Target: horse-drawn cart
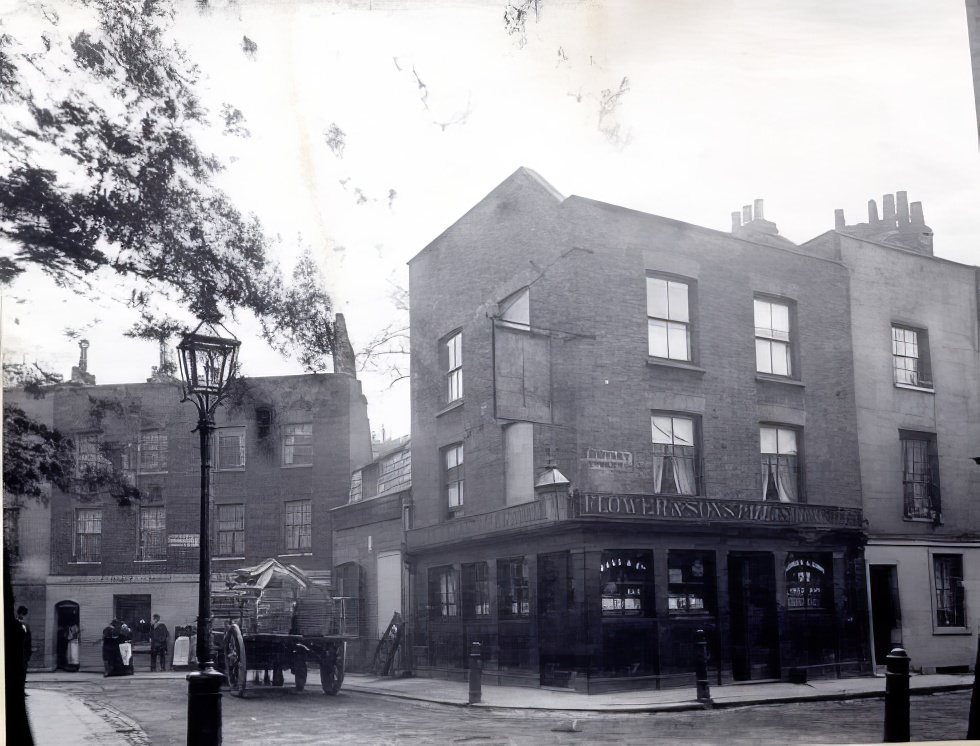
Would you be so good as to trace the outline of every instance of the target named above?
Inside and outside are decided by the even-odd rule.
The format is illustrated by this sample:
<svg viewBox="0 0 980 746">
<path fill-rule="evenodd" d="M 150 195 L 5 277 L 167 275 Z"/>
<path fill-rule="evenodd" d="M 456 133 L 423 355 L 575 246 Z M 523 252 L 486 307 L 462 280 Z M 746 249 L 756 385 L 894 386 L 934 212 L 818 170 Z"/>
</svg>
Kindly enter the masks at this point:
<svg viewBox="0 0 980 746">
<path fill-rule="evenodd" d="M 217 664 L 226 674 L 233 694 L 244 696 L 249 671 L 255 672 L 256 682 L 263 671 L 265 683 L 277 686 L 284 685 L 284 670 L 292 671 L 297 691 L 304 689 L 311 663 L 319 667 L 322 690 L 331 696 L 339 693 L 344 677 L 345 640 L 335 634 L 338 626 L 334 603 L 323 588 L 316 585 L 300 570 L 271 559 L 253 567 L 236 570 L 225 590 L 212 592 L 212 612 L 214 620 L 213 642 L 217 650 Z"/>
</svg>

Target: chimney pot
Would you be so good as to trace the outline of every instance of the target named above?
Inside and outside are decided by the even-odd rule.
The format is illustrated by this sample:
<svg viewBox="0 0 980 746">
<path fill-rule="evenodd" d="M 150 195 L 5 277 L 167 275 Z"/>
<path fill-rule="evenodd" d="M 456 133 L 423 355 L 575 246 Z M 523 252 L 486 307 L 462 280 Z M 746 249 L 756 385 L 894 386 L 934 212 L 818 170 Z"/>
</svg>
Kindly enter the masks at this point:
<svg viewBox="0 0 980 746">
<path fill-rule="evenodd" d="M 870 225 L 874 226 L 880 222 L 879 218 L 878 213 L 877 205 L 875 199 L 868 200 L 868 221 Z"/>
<path fill-rule="evenodd" d="M 908 196 L 906 191 L 897 191 L 897 214 L 899 226 L 906 226 L 910 223 Z"/>
<path fill-rule="evenodd" d="M 911 203 L 911 223 L 918 226 L 924 226 L 924 215 L 921 201 Z"/>
<path fill-rule="evenodd" d="M 83 339 L 79 341 L 80 355 L 78 367 L 81 373 L 87 373 L 87 350 L 90 345 L 87 339 Z"/>
<path fill-rule="evenodd" d="M 891 194 L 887 194 L 883 196 L 883 220 L 890 226 L 894 226 L 896 221 L 895 204 L 895 197 Z"/>
<path fill-rule="evenodd" d="M 835 219 L 835 230 L 840 231 L 844 230 L 846 225 L 845 221 L 844 210 L 842 209 L 835 209 L 834 213 Z"/>
<path fill-rule="evenodd" d="M 752 209 L 751 205 L 746 205 L 742 207 L 743 218 L 743 222 L 747 223 L 751 222 L 752 218 Z"/>
<path fill-rule="evenodd" d="M 760 220 L 764 220 L 763 203 L 763 199 L 754 199 L 754 219 Z"/>
<path fill-rule="evenodd" d="M 741 213 L 738 211 L 734 211 L 731 213 L 732 225 L 732 232 L 736 232 L 741 226 Z"/>
</svg>

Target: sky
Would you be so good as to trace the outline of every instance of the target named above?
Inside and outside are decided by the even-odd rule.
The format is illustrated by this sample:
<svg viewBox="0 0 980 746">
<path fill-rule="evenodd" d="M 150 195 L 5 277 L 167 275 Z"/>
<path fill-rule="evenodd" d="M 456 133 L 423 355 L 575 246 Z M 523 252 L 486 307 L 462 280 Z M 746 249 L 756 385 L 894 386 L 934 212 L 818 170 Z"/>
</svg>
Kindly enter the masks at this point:
<svg viewBox="0 0 980 746">
<path fill-rule="evenodd" d="M 901 190 L 922 203 L 926 221 L 935 231 L 935 255 L 967 264 L 980 264 L 980 164 L 964 0 L 539 0 L 520 34 L 507 32 L 504 0 L 213 0 L 205 13 L 188 0 L 177 13 L 173 34 L 203 70 L 202 97 L 214 115 L 227 103 L 241 110 L 249 137 L 204 133 L 201 144 L 229 162 L 218 183 L 243 211 L 256 213 L 269 234 L 278 236 L 283 265 L 289 267 L 302 243 L 312 247 L 337 310 L 344 313 L 355 350 L 401 318 L 391 295 L 407 285 L 407 261 L 519 167 L 531 167 L 565 196 L 575 194 L 724 231 L 731 229 L 731 213 L 759 198 L 782 235 L 799 244 L 834 227 L 834 209 L 843 208 L 848 224 L 867 220 L 867 201 Z M 5 291 L 3 310 L 5 358 L 41 361 L 66 375 L 78 358 L 77 341 L 66 337 L 65 328 L 81 330 L 90 341 L 89 368 L 100 383 L 144 381 L 159 355 L 153 344 L 120 338 L 129 321 L 110 304 L 55 292 L 43 278 L 30 277 Z M 390 437 L 409 433 L 408 380 L 362 373 L 373 430 Z M 240 358 L 248 375 L 301 374 L 298 364 L 280 359 L 244 326 Z M 35 6 L 22 0 L 0 0 L 2 27 L 29 34 Z M 62 0 L 54 3 L 69 19 L 72 7 Z"/>
</svg>

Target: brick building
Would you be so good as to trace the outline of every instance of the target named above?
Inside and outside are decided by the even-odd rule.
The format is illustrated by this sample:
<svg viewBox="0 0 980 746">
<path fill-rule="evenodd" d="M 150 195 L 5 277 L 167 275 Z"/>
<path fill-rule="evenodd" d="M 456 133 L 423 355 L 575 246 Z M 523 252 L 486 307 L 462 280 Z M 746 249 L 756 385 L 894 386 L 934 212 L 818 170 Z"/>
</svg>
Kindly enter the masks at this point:
<svg viewBox="0 0 980 746">
<path fill-rule="evenodd" d="M 396 612 L 404 616 L 407 607 L 404 554 L 404 529 L 410 520 L 412 508 L 411 473 L 411 446 L 409 436 L 375 445 L 375 459 L 352 473 L 349 503 L 331 510 L 331 520 L 334 528 L 335 596 L 342 598 L 347 610 L 345 617 L 354 622 L 354 627 L 345 631 L 349 637 L 346 664 L 350 670 L 367 670 L 371 668 L 378 643 Z"/>
<path fill-rule="evenodd" d="M 707 631 L 713 674 L 719 681 L 778 678 L 800 668 L 815 676 L 867 670 L 864 546 L 847 270 L 839 260 L 798 249 L 764 219 L 761 202 L 734 216 L 732 233 L 724 233 L 575 196 L 564 198 L 534 173 L 522 167 L 410 261 L 413 527 L 405 533 L 412 602 L 410 625 L 414 669 L 422 675 L 463 676 L 470 642 L 480 641 L 489 680 L 530 685 L 567 685 L 589 690 L 690 684 L 696 629 Z"/>
<path fill-rule="evenodd" d="M 14 575 L 17 602 L 29 597 L 37 651 L 33 663 L 47 669 L 65 666 L 64 634 L 72 622 L 80 627 L 80 664 L 83 669 L 101 668 L 100 632 L 112 617 L 121 618 L 138 632 L 134 642 L 143 643 L 136 622 L 158 612 L 171 629 L 195 624 L 197 613 L 200 489 L 200 462 L 196 407 L 181 402 L 180 383 L 160 375 L 143 384 L 94 385 L 94 380 L 73 376 L 74 382 L 47 389 L 35 405 L 45 407 L 50 424 L 75 441 L 79 473 L 113 473 L 140 492 L 134 499 L 115 486 L 105 489 L 80 482 L 68 493 L 52 490 L 49 505 L 49 541 L 43 543 L 20 522 L 20 546 L 32 545 L 29 564 L 23 552 Z M 212 464 L 212 581 L 221 585 L 228 573 L 271 557 L 304 570 L 317 581 L 329 584 L 333 565 L 333 535 L 329 510 L 348 501 L 351 468 L 371 460 L 366 401 L 355 377 L 339 373 L 240 379 L 216 414 Z"/>
<path fill-rule="evenodd" d="M 978 269 L 936 257 L 920 203 L 909 203 L 905 192 L 884 196 L 881 216 L 874 201 L 869 202 L 868 222 L 847 225 L 842 210 L 837 211 L 835 228 L 800 247 L 840 261 L 848 268 L 855 379 L 854 395 L 861 460 L 861 486 L 869 536 L 866 551 L 875 661 L 880 667 L 893 644 L 901 644 L 908 651 L 914 667 L 928 671 L 972 668 L 976 652 L 975 629 L 980 613 L 980 468 L 973 459 L 980 455 L 980 367 L 978 363 Z"/>
</svg>

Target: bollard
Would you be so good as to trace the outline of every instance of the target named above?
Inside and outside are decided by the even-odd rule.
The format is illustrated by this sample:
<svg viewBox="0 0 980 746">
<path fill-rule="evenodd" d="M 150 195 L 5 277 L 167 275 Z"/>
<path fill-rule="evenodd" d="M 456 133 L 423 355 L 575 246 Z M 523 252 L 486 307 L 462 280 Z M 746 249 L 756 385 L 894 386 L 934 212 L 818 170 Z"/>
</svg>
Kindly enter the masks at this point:
<svg viewBox="0 0 980 746">
<path fill-rule="evenodd" d="M 909 664 L 910 660 L 905 650 L 897 646 L 887 655 L 885 703 L 884 742 L 910 742 Z"/>
<path fill-rule="evenodd" d="M 711 704 L 710 691 L 707 670 L 708 647 L 705 633 L 703 629 L 697 629 L 695 636 L 695 649 L 696 683 L 697 701 Z"/>
<path fill-rule="evenodd" d="M 469 704 L 481 703 L 482 693 L 482 678 L 481 645 L 479 642 L 472 642 L 469 657 Z"/>
<path fill-rule="evenodd" d="M 974 677 L 968 721 L 968 725 L 967 740 L 976 740 L 980 739 L 980 680 L 977 679 L 980 674 L 980 634 L 978 634 L 978 643 L 976 660 L 974 670 Z"/>
</svg>

